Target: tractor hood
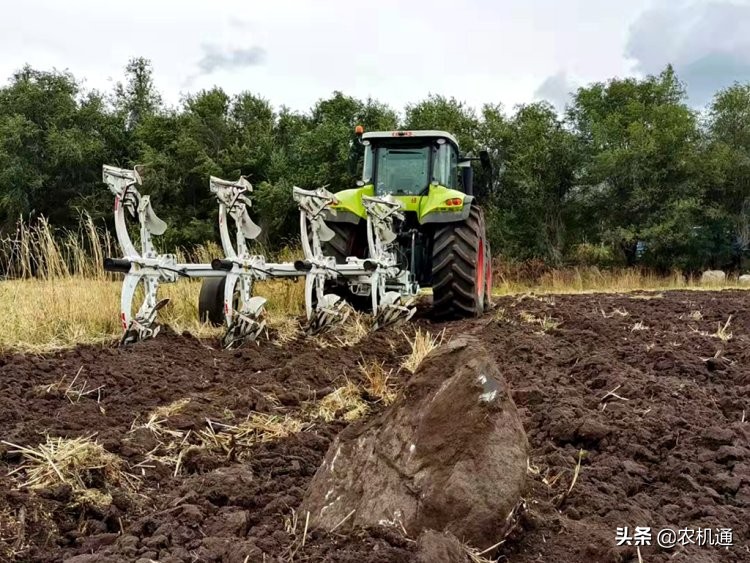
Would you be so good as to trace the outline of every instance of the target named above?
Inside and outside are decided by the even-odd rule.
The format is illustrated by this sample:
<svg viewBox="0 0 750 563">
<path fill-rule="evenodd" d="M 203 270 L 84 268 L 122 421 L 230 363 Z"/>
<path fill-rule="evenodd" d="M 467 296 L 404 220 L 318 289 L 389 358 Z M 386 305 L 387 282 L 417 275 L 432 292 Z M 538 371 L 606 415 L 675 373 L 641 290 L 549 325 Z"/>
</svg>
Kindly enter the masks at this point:
<svg viewBox="0 0 750 563">
<path fill-rule="evenodd" d="M 468 216 L 473 197 L 467 195 L 462 192 L 437 185 L 431 185 L 428 194 L 423 196 L 405 195 L 393 195 L 394 199 L 402 203 L 404 211 L 417 213 L 418 220 L 421 224 L 460 221 L 465 220 Z M 362 197 L 376 195 L 373 184 L 369 184 L 362 187 L 345 190 L 335 193 L 336 201 L 328 207 L 325 219 L 332 222 L 340 222 L 357 223 L 361 220 L 366 219 L 366 213 L 362 201 Z"/>
</svg>

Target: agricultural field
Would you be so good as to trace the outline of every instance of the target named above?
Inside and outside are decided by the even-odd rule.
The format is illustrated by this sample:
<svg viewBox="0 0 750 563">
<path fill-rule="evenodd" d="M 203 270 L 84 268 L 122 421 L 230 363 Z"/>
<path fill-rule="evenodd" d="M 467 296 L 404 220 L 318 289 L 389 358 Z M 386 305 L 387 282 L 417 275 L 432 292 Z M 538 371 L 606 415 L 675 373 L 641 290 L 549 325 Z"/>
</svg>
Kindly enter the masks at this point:
<svg viewBox="0 0 750 563">
<path fill-rule="evenodd" d="M 358 316 L 336 331 L 315 338 L 301 335 L 292 317 L 272 325 L 268 338 L 235 351 L 220 350 L 216 333 L 168 329 L 153 340 L 118 349 L 112 340 L 68 346 L 64 335 L 57 350 L 4 348 L 0 363 L 0 561 L 163 561 L 367 561 L 388 562 L 425 560 L 417 536 L 401 526 L 350 527 L 346 522 L 331 532 L 312 528 L 300 505 L 333 440 L 345 429 L 365 425 L 400 401 L 405 384 L 415 376 L 442 378 L 441 365 L 429 361 L 431 349 L 464 337 L 480 342 L 489 352 L 507 383 L 529 440 L 529 456 L 523 501 L 502 537 L 486 538 L 495 548 L 483 553 L 466 545 L 459 555 L 466 561 L 645 561 L 750 561 L 750 429 L 747 397 L 750 390 L 750 324 L 746 292 L 684 290 L 572 295 L 523 293 L 496 297 L 495 308 L 480 319 L 441 324 L 431 320 L 426 307 L 408 324 L 369 333 Z M 732 529 L 732 547 L 689 545 L 665 549 L 653 546 L 616 545 L 617 527 Z"/>
</svg>

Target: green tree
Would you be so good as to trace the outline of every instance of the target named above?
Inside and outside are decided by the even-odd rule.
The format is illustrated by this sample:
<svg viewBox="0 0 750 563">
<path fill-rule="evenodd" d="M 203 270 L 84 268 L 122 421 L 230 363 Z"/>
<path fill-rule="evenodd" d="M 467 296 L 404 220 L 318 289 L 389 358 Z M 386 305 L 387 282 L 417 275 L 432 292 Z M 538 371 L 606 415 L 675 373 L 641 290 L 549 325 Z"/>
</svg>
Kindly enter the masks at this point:
<svg viewBox="0 0 750 563">
<path fill-rule="evenodd" d="M 71 74 L 56 72 L 42 72 L 26 67 L 12 76 L 9 86 L 0 89 L 0 226 L 7 230 L 21 217 L 44 215 L 57 225 L 66 226 L 74 223 L 77 207 L 99 189 L 102 161 L 115 161 L 123 157 L 125 146 L 121 132 L 123 123 L 107 112 L 102 98 L 97 92 L 83 93 Z"/>
<path fill-rule="evenodd" d="M 694 221 L 666 231 L 660 225 L 674 209 L 683 209 L 691 202 L 702 201 L 703 189 L 695 174 L 699 153 L 699 134 L 695 113 L 686 105 L 684 88 L 670 66 L 659 76 L 649 76 L 644 79 L 616 79 L 579 89 L 569 110 L 569 119 L 581 139 L 585 157 L 581 170 L 581 185 L 577 190 L 578 227 L 582 238 L 609 243 L 624 253 L 629 263 L 635 263 L 638 241 L 645 242 L 647 250 L 646 260 L 656 264 L 664 264 L 664 258 L 656 255 L 657 249 L 668 254 L 672 245 L 685 237 L 701 224 L 701 219 L 692 215 Z"/>
<path fill-rule="evenodd" d="M 708 198 L 721 212 L 732 233 L 737 254 L 746 254 L 750 246 L 750 84 L 736 84 L 717 93 L 709 109 L 707 126 L 708 142 L 701 172 L 708 190 Z"/>
<path fill-rule="evenodd" d="M 511 119 L 504 118 L 497 107 L 485 106 L 482 128 L 486 130 L 482 137 L 493 153 L 502 155 L 496 158 L 495 167 L 503 171 L 497 194 L 493 199 L 490 221 L 495 229 L 495 249 L 504 254 L 519 258 L 543 258 L 554 264 L 561 264 L 566 243 L 564 219 L 569 195 L 575 184 L 579 153 L 576 137 L 564 125 L 551 105 L 545 102 L 519 106 Z"/>
<path fill-rule="evenodd" d="M 145 118 L 156 113 L 161 106 L 161 97 L 156 89 L 153 78 L 153 71 L 151 63 L 148 59 L 140 57 L 131 59 L 125 67 L 126 79 L 125 83 L 118 82 L 115 87 L 114 97 L 116 106 L 125 116 L 128 129 L 133 129 Z"/>
<path fill-rule="evenodd" d="M 455 135 L 463 152 L 467 153 L 477 150 L 476 141 L 479 131 L 479 123 L 474 110 L 454 98 L 448 98 L 438 95 L 430 95 L 427 99 L 415 104 L 406 105 L 404 127 L 406 129 L 427 129 L 444 130 Z"/>
</svg>

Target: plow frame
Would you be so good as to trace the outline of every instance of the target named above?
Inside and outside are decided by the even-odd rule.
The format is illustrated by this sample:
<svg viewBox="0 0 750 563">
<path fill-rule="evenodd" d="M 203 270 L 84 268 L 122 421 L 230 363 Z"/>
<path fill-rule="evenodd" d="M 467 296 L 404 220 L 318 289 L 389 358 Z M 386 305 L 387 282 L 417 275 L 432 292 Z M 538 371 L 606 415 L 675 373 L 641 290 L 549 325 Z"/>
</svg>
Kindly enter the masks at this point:
<svg viewBox="0 0 750 563">
<path fill-rule="evenodd" d="M 120 298 L 120 320 L 123 330 L 121 345 L 157 336 L 160 328 L 157 319 L 158 311 L 168 303 L 168 299 L 158 300 L 158 289 L 161 283 L 174 283 L 180 278 L 226 278 L 223 287 L 223 314 L 226 331 L 222 341 L 224 347 L 231 348 L 259 337 L 266 328 L 265 297 L 252 295 L 256 281 L 280 278 L 305 278 L 305 309 L 308 333 L 317 333 L 346 318 L 350 309 L 339 296 L 326 292 L 326 281 L 344 277 L 354 294 L 371 296 L 374 329 L 411 318 L 414 312 L 413 298 L 419 290 L 410 272 L 399 268 L 393 244 L 397 234 L 393 231 L 393 219 L 402 218 L 399 202 L 389 197 L 362 197 L 367 214 L 368 258 L 347 257 L 345 264 L 337 263 L 335 258 L 324 254 L 321 245 L 335 236 L 324 220 L 324 212 L 336 200 L 335 195 L 323 188 L 308 191 L 294 186 L 293 196 L 300 209 L 301 240 L 304 258 L 293 263 L 266 262 L 265 256 L 251 252 L 247 243 L 258 238 L 261 230 L 250 218 L 252 185 L 242 175 L 236 182 L 210 177 L 209 185 L 219 204 L 218 215 L 220 236 L 224 257 L 214 259 L 210 264 L 178 263 L 176 254 L 156 252 L 152 237 L 164 234 L 168 225 L 154 213 L 149 196 L 140 194 L 142 178 L 138 165 L 131 170 L 104 165 L 103 180 L 115 197 L 114 214 L 116 235 L 123 257 L 104 259 L 104 270 L 125 274 Z M 127 214 L 139 221 L 140 250 L 133 242 L 128 231 Z M 137 290 L 142 283 L 144 300 L 133 315 L 133 304 Z M 230 220 L 235 226 L 234 237 L 229 229 Z"/>
</svg>

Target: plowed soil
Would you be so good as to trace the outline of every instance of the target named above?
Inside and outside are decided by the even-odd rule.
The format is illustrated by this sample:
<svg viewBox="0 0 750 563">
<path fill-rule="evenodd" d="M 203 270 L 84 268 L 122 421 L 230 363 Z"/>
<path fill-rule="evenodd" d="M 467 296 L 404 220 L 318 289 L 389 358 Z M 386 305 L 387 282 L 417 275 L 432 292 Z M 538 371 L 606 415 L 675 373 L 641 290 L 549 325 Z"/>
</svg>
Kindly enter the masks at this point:
<svg viewBox="0 0 750 563">
<path fill-rule="evenodd" d="M 528 495 L 516 529 L 494 553 L 484 555 L 510 562 L 655 561 L 750 561 L 750 315 L 745 291 L 526 297 L 498 298 L 497 309 L 478 320 L 436 325 L 425 317 L 403 328 L 373 333 L 352 347 L 322 346 L 317 340 L 298 338 L 284 344 L 266 342 L 237 351 L 219 351 L 217 343 L 169 333 L 128 348 L 82 346 L 48 355 L 7 355 L 0 357 L 0 440 L 32 448 L 50 437 L 90 436 L 121 460 L 135 481 L 132 487 L 110 488 L 111 503 L 80 502 L 67 485 L 28 490 L 22 456 L 10 445 L 0 445 L 0 560 L 17 561 L 291 561 L 415 561 L 417 543 L 398 529 L 383 527 L 342 534 L 305 530 L 304 516 L 295 512 L 333 437 L 349 423 L 341 413 L 332 421 L 305 418 L 310 406 L 348 382 L 363 383 L 359 364 L 382 361 L 396 384 L 410 376 L 400 366 L 416 327 L 452 335 L 473 333 L 491 350 L 513 391 L 531 446 Z M 287 415 L 306 421 L 300 431 L 241 449 L 230 444 L 227 450 L 187 449 L 177 467 L 153 454 L 172 436 L 190 442 L 211 424 L 217 434 L 255 413 Z M 663 527 L 733 529 L 733 546 L 616 546 L 616 528 L 650 527 L 654 534 Z M 182 410 L 164 418 L 158 433 L 144 425 L 155 408 L 187 399 Z M 372 413 L 383 408 L 374 398 L 364 394 Z"/>
</svg>

